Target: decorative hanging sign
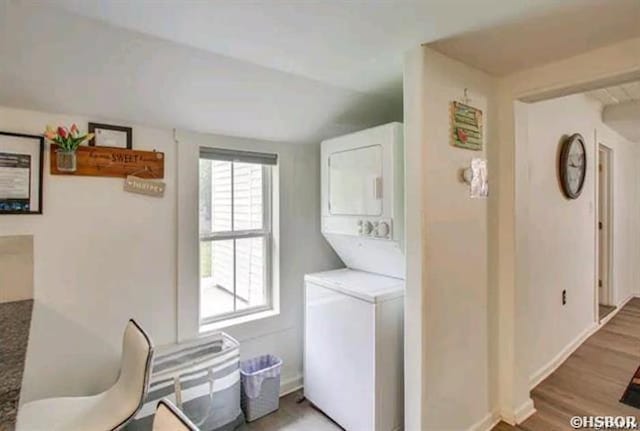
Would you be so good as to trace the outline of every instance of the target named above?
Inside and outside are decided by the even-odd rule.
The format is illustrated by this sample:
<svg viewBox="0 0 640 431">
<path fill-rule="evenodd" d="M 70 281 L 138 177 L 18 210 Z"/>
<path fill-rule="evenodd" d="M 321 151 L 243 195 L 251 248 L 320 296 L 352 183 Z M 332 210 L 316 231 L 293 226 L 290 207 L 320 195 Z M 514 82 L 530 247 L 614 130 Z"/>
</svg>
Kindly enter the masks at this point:
<svg viewBox="0 0 640 431">
<path fill-rule="evenodd" d="M 164 178 L 164 153 L 155 151 L 144 151 L 94 146 L 80 146 L 77 150 L 77 168 L 75 172 L 63 172 L 58 169 L 55 156 L 58 146 L 51 143 L 50 171 L 52 175 L 98 176 L 103 177 L 119 177 L 124 178 L 137 172 L 141 174 L 137 177 L 148 178 Z"/>
<path fill-rule="evenodd" d="M 124 190 L 131 193 L 141 194 L 156 197 L 163 197 L 166 185 L 163 181 L 144 179 L 132 175 L 126 177 L 124 184 Z"/>
<path fill-rule="evenodd" d="M 481 110 L 470 106 L 461 102 L 455 101 L 451 103 L 451 131 L 452 145 L 458 147 L 478 151 L 483 150 L 483 116 Z"/>
</svg>

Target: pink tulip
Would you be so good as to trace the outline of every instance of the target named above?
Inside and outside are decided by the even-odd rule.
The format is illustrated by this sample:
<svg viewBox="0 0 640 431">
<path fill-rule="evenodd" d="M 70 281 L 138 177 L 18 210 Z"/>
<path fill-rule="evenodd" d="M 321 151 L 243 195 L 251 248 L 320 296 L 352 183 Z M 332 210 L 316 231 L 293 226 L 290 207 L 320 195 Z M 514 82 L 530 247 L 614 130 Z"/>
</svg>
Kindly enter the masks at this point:
<svg viewBox="0 0 640 431">
<path fill-rule="evenodd" d="M 76 124 L 75 123 L 71 126 L 70 130 L 71 134 L 77 135 L 79 132 L 79 130 Z"/>
</svg>

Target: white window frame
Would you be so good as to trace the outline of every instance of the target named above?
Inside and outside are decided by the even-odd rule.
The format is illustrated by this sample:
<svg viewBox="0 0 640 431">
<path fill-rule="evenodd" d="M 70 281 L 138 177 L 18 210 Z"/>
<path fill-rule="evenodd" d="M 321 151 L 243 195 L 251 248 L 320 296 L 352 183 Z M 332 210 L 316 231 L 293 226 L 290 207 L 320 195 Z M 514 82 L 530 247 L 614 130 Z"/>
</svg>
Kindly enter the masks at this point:
<svg viewBox="0 0 640 431">
<path fill-rule="evenodd" d="M 274 167 L 270 165 L 262 165 L 262 184 L 263 218 L 262 229 L 234 230 L 234 162 L 231 160 L 231 231 L 213 232 L 206 235 L 199 234 L 198 253 L 199 259 L 202 241 L 234 240 L 233 262 L 234 298 L 234 311 L 213 316 L 203 317 L 201 313 L 201 292 L 202 286 L 199 287 L 199 298 L 198 303 L 199 323 L 201 327 L 260 313 L 274 309 L 273 269 L 272 251 L 273 247 L 273 230 L 272 226 L 273 190 L 272 184 L 273 178 L 272 171 Z M 237 282 L 236 275 L 236 252 L 235 241 L 239 239 L 258 238 L 263 238 L 264 256 L 264 283 L 266 304 L 249 308 L 238 310 L 235 304 L 237 300 L 236 287 Z M 222 160 L 212 157 L 200 157 L 200 160 Z"/>
<path fill-rule="evenodd" d="M 177 266 L 175 275 L 177 283 L 176 302 L 176 342 L 183 342 L 200 337 L 205 337 L 222 329 L 229 332 L 239 340 L 255 337 L 257 328 L 281 328 L 280 309 L 281 294 L 280 289 L 281 274 L 280 203 L 280 179 L 281 171 L 285 166 L 285 160 L 280 158 L 277 145 L 237 138 L 216 136 L 175 130 L 174 134 L 177 162 L 175 174 L 177 178 L 176 214 L 177 222 L 176 236 L 177 240 Z M 199 174 L 199 163 L 201 152 L 205 150 L 219 150 L 257 152 L 270 155 L 275 159 L 271 171 L 271 189 L 272 245 L 271 249 L 272 291 L 273 309 L 204 325 L 200 321 L 200 289 Z M 172 171 L 168 170 L 168 178 L 171 178 Z"/>
</svg>

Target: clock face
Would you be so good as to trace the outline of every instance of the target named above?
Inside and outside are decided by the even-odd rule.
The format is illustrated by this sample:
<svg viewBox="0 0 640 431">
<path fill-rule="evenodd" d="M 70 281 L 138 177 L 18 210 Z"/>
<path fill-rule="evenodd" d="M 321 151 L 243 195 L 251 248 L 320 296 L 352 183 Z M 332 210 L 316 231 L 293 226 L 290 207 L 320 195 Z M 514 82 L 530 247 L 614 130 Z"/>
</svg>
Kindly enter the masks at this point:
<svg viewBox="0 0 640 431">
<path fill-rule="evenodd" d="M 566 196 L 571 199 L 576 199 L 580 194 L 582 190 L 586 176 L 586 152 L 583 137 L 578 134 L 574 134 L 563 143 L 560 160 L 560 177 L 563 190 Z"/>
</svg>

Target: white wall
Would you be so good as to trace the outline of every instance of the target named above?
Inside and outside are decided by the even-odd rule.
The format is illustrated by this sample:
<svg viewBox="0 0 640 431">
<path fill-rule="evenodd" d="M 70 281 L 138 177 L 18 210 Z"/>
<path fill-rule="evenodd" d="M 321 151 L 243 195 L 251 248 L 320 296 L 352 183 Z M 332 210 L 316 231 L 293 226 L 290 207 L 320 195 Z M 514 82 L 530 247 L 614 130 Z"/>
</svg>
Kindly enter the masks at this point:
<svg viewBox="0 0 640 431">
<path fill-rule="evenodd" d="M 24 300 L 33 298 L 33 265 L 34 261 L 33 250 L 33 237 L 29 235 L 17 236 L 0 236 L 0 303 Z"/>
<path fill-rule="evenodd" d="M 166 152 L 165 197 L 161 199 L 126 193 L 122 190 L 124 180 L 111 178 L 49 176 L 48 151 L 45 158 L 43 215 L 0 216 L 0 235 L 34 234 L 34 284 L 35 306 L 23 385 L 22 402 L 48 396 L 87 394 L 101 390 L 113 382 L 117 373 L 122 332 L 128 318 L 134 317 L 148 330 L 157 345 L 173 342 L 177 339 L 177 150 L 172 131 L 134 126 L 134 148 Z M 282 155 L 284 173 L 281 200 L 281 221 L 284 233 L 281 259 L 284 275 L 282 279 L 283 311 L 275 326 L 264 321 L 251 327 L 254 331 L 242 337 L 242 353 L 246 356 L 268 351 L 283 355 L 287 363 L 283 379 L 299 376 L 301 372 L 302 273 L 341 265 L 326 243 L 306 240 L 310 234 L 319 237 L 319 145 L 277 145 Z M 5 108 L 0 108 L 0 130 L 36 134 L 42 133 L 46 124 L 68 124 L 75 122 L 86 129 L 87 118 Z"/>
<path fill-rule="evenodd" d="M 408 250 L 418 247 L 421 254 L 421 274 L 413 272 L 410 258 L 410 270 L 407 282 L 407 298 L 422 297 L 422 308 L 407 307 L 407 321 L 422 323 L 422 352 L 408 350 L 407 367 L 421 367 L 422 387 L 413 386 L 415 395 L 422 393 L 422 411 L 408 411 L 407 423 L 419 424 L 420 430 L 438 429 L 463 430 L 490 420 L 491 397 L 490 309 L 488 243 L 488 199 L 470 199 L 468 186 L 460 181 L 460 170 L 469 166 L 472 157 L 486 158 L 488 150 L 495 142 L 494 80 L 485 74 L 423 46 L 417 55 L 421 60 L 409 57 L 405 67 L 421 72 L 421 82 L 411 81 L 414 87 L 405 89 L 407 93 L 417 91 L 423 98 L 413 106 L 421 113 L 422 121 L 407 122 L 407 157 L 421 157 L 421 163 L 407 163 L 407 178 L 421 178 L 421 181 L 407 181 L 407 196 L 420 196 L 422 204 L 407 213 L 407 227 L 418 228 L 416 217 L 421 214 L 422 237 L 415 238 L 411 231 L 408 236 Z M 450 142 L 450 103 L 463 98 L 466 87 L 472 104 L 484 112 L 485 146 L 481 153 L 453 147 Z"/>
<path fill-rule="evenodd" d="M 594 313 L 594 299 L 596 279 L 596 240 L 595 221 L 597 205 L 595 192 L 597 171 L 596 165 L 597 141 L 613 148 L 614 222 L 614 256 L 613 265 L 615 301 L 617 305 L 636 291 L 638 252 L 635 246 L 640 235 L 640 226 L 637 222 L 638 207 L 637 170 L 640 160 L 638 146 L 625 140 L 602 123 L 600 104 L 580 94 L 527 105 L 521 115 L 527 115 L 527 155 L 529 162 L 529 268 L 530 286 L 528 303 L 530 320 L 529 359 L 528 370 L 532 379 L 544 372 L 548 364 L 568 346 L 596 324 Z M 581 196 L 575 200 L 567 200 L 561 192 L 558 180 L 558 155 L 562 138 L 578 132 L 585 138 L 587 154 L 587 171 L 585 183 Z M 567 290 L 567 304 L 562 306 L 562 290 Z"/>
</svg>

